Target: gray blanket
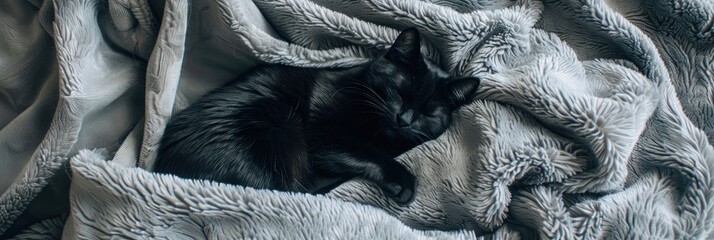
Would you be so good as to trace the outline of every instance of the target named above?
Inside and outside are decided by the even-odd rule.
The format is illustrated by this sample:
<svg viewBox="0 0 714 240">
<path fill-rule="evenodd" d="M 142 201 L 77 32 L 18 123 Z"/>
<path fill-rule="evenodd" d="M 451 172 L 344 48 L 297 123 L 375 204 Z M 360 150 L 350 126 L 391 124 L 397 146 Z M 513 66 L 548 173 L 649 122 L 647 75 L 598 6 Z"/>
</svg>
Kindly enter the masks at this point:
<svg viewBox="0 0 714 240">
<path fill-rule="evenodd" d="M 714 239 L 714 179 L 714 3 L 709 0 L 259 0 L 164 1 L 122 0 L 14 0 L 0 3 L 0 235 L 19 238 L 96 238 L 109 235 L 121 238 L 210 239 L 238 238 L 327 239 L 357 238 L 418 239 L 426 238 L 567 239 Z M 254 189 L 150 173 L 166 120 L 201 96 L 263 62 L 306 67 L 344 67 L 363 63 L 382 53 L 402 29 L 414 26 L 423 33 L 423 53 L 453 75 L 482 78 L 477 100 L 459 110 L 446 133 L 398 157 L 419 179 L 414 203 L 399 207 L 371 183 L 355 179 L 322 196 Z"/>
</svg>

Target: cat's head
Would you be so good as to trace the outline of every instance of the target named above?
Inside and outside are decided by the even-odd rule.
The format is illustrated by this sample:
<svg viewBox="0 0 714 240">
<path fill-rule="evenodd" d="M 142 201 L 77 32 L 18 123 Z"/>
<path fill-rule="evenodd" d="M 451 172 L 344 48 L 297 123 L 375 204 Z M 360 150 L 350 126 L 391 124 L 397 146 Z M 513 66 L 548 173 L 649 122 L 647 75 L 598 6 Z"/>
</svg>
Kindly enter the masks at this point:
<svg viewBox="0 0 714 240">
<path fill-rule="evenodd" d="M 423 57 L 420 50 L 420 39 L 419 32 L 412 28 L 403 31 L 398 37 L 385 55 L 379 59 L 375 60 L 367 69 L 364 80 L 372 96 L 366 98 L 379 116 L 379 125 L 386 136 L 393 139 L 408 139 L 420 142 L 437 137 L 447 129 L 450 123 L 452 111 L 465 104 L 470 103 L 474 99 L 480 80 L 474 77 L 454 78 Z"/>
</svg>

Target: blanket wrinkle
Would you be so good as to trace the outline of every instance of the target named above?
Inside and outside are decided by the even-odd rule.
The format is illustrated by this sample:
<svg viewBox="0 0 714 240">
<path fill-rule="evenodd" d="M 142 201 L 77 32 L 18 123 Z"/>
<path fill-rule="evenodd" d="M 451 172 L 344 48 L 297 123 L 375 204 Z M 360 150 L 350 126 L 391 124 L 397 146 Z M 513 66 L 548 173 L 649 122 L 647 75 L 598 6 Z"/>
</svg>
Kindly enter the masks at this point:
<svg viewBox="0 0 714 240">
<path fill-rule="evenodd" d="M 621 1 L 573 0 L 256 0 L 164 1 L 124 0 L 20 0 L 0 3 L 0 108 L 0 163 L 7 167 L 0 169 L 0 238 L 30 239 L 95 237 L 193 239 L 250 238 L 505 239 L 538 238 L 561 239 L 714 239 L 714 147 L 714 35 L 714 3 L 707 0 L 643 0 Z M 255 189 L 151 173 L 156 151 L 168 119 L 206 93 L 234 79 L 257 64 L 270 63 L 304 67 L 350 67 L 378 58 L 402 29 L 415 26 L 423 35 L 422 53 L 453 75 L 480 77 L 477 100 L 455 112 L 452 124 L 444 134 L 397 157 L 418 178 L 415 201 L 404 207 L 393 202 L 371 183 L 357 179 L 345 183 L 323 196 Z M 69 212 L 44 212 L 36 205 L 68 198 Z M 71 183 L 64 183 L 53 177 L 66 167 L 71 168 Z"/>
<path fill-rule="evenodd" d="M 188 19 L 188 1 L 168 1 L 165 5 L 164 20 L 157 38 L 157 42 L 149 60 L 146 77 L 146 89 L 144 127 L 142 146 L 138 166 L 148 170 L 153 169 L 153 161 L 156 157 L 156 153 L 164 128 L 171 116 L 178 86 L 184 51 L 185 39 Z"/>
</svg>

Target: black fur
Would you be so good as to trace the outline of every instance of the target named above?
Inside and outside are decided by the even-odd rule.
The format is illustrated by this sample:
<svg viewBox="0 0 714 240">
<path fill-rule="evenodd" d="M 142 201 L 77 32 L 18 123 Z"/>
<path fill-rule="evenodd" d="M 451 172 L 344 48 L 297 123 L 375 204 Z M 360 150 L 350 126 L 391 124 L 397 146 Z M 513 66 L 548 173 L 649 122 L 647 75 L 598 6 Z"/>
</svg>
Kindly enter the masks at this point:
<svg viewBox="0 0 714 240">
<path fill-rule="evenodd" d="M 271 65 L 259 67 L 238 80 L 204 96 L 193 105 L 173 117 L 167 127 L 159 151 L 155 171 L 191 178 L 205 179 L 259 188 L 309 192 L 315 176 L 349 178 L 359 177 L 374 182 L 399 204 L 406 204 L 414 197 L 415 177 L 393 158 L 424 142 L 437 137 L 448 127 L 452 111 L 471 100 L 479 83 L 477 78 L 453 79 L 421 56 L 418 32 L 412 28 L 402 32 L 385 56 L 365 65 L 343 69 L 310 69 Z"/>
</svg>

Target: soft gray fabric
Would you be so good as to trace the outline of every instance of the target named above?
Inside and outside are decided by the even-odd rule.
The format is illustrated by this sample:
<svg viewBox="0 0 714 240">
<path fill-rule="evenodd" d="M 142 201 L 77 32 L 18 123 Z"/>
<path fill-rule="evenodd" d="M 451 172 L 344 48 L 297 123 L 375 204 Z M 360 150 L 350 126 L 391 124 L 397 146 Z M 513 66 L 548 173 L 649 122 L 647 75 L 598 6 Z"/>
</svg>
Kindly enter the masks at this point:
<svg viewBox="0 0 714 240">
<path fill-rule="evenodd" d="M 295 239 L 300 238 L 492 238 L 619 239 L 713 239 L 714 93 L 714 5 L 710 0 L 569 0 L 361 0 L 217 0 L 203 1 L 81 0 L 53 1 L 0 1 L 0 170 L 0 233 L 10 230 L 19 238 L 56 237 L 93 239 L 100 235 L 117 235 L 122 238 L 213 239 L 234 237 Z M 423 33 L 425 54 L 454 75 L 481 77 L 478 100 L 456 112 L 454 122 L 445 134 L 398 157 L 419 178 L 415 201 L 404 208 L 387 199 L 378 188 L 359 179 L 346 183 L 324 196 L 257 190 L 150 173 L 163 128 L 171 115 L 262 61 L 308 67 L 350 66 L 368 61 L 387 48 L 401 29 L 414 26 Z M 61 229 L 64 211 L 70 214 Z"/>
</svg>

